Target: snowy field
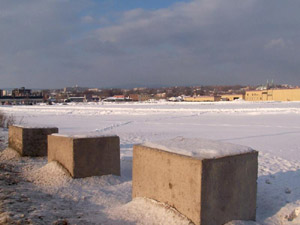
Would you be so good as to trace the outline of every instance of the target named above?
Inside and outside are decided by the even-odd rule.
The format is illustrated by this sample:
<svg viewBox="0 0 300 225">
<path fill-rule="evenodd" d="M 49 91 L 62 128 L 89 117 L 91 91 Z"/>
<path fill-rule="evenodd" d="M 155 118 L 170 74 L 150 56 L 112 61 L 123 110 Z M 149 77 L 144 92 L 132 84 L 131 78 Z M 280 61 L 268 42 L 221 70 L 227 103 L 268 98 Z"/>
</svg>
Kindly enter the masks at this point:
<svg viewBox="0 0 300 225">
<path fill-rule="evenodd" d="M 59 128 L 60 133 L 92 135 L 113 134 L 118 135 L 121 140 L 121 177 L 108 176 L 71 180 L 66 174 L 63 169 L 54 163 L 47 164 L 46 158 L 31 159 L 17 157 L 12 151 L 3 151 L 0 155 L 0 167 L 2 176 L 0 180 L 2 186 L 0 192 L 0 220 L 26 221 L 33 224 L 50 224 L 54 221 L 61 222 L 65 219 L 71 224 L 110 224 L 114 225 L 129 224 L 190 224 L 189 220 L 168 207 L 146 199 L 138 199 L 131 201 L 132 146 L 135 144 L 179 137 L 204 138 L 248 146 L 260 152 L 257 203 L 257 222 L 234 221 L 227 224 L 234 225 L 272 224 L 276 225 L 300 224 L 300 216 L 296 217 L 300 210 L 300 102 L 273 102 L 255 103 L 238 101 L 236 102 L 201 103 L 170 103 L 166 102 L 152 103 L 118 103 L 91 104 L 24 106 L 4 106 L 0 109 L 7 114 L 13 114 L 23 125 L 34 126 L 55 126 Z M 2 150 L 5 146 L 7 137 L 7 130 L 0 131 Z M 5 199 L 5 195 L 13 196 Z M 7 185 L 10 180 L 13 184 Z"/>
</svg>

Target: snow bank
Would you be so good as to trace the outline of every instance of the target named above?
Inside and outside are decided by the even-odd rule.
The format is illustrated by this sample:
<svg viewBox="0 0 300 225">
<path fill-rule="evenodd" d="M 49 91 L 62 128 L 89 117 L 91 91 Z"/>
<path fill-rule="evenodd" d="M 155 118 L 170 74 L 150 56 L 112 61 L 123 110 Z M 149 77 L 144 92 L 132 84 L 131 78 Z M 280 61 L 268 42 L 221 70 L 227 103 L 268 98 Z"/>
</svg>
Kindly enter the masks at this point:
<svg viewBox="0 0 300 225">
<path fill-rule="evenodd" d="M 77 115 L 91 116 L 108 115 L 128 115 L 132 116 L 153 115 L 163 114 L 170 115 L 172 114 L 177 115 L 178 113 L 190 115 L 191 114 L 233 114 L 254 115 L 291 114 L 300 114 L 300 102 L 246 102 L 239 101 L 235 102 L 173 102 L 175 103 L 168 102 L 164 102 L 152 104 L 146 103 L 105 103 L 104 105 L 95 103 L 96 104 L 72 104 L 64 105 L 58 104 L 50 106 L 41 105 L 33 106 L 18 106 L 2 107 L 2 110 L 8 113 L 18 113 L 35 115 L 39 116 L 43 115 L 68 115 L 72 116 Z"/>
<path fill-rule="evenodd" d="M 117 135 L 110 135 L 106 134 L 108 135 L 103 134 L 103 135 L 87 134 L 63 134 L 55 133 L 51 135 L 54 136 L 62 137 L 75 138 L 92 138 L 107 137 L 117 137 Z"/>
<path fill-rule="evenodd" d="M 235 155 L 242 154 L 254 151 L 252 148 L 240 145 L 204 139 L 198 138 L 191 138 L 178 137 L 168 140 L 164 140 L 153 142 L 147 142 L 142 145 L 152 148 L 160 149 L 166 151 L 188 156 L 201 159 L 205 159 L 218 158 L 231 155 Z"/>
<path fill-rule="evenodd" d="M 48 129 L 55 128 L 57 127 L 49 126 L 34 126 L 24 125 L 20 125 L 14 124 L 13 126 L 15 127 L 27 129 Z"/>
<path fill-rule="evenodd" d="M 10 148 L 7 148 L 1 152 L 0 153 L 0 159 L 1 161 L 5 161 L 9 160 L 18 159 L 20 158 L 20 154 L 16 151 Z"/>
<path fill-rule="evenodd" d="M 71 180 L 71 178 L 69 174 L 58 162 L 54 161 L 53 161 L 40 168 L 36 170 L 31 171 L 26 174 L 27 179 L 35 184 L 39 186 L 53 187 L 57 187 L 64 186 Z"/>
<path fill-rule="evenodd" d="M 141 224 L 146 225 L 161 224 L 184 225 L 189 225 L 193 224 L 191 221 L 171 207 L 165 204 L 157 202 L 153 200 L 142 198 L 135 198 L 134 200 L 122 206 L 112 209 L 107 212 L 109 216 L 107 216 L 117 222 L 110 223 L 114 225 Z"/>
<path fill-rule="evenodd" d="M 33 158 L 23 157 L 17 160 L 8 161 L 0 160 L 0 163 L 16 166 L 16 170 L 26 174 L 34 183 L 21 182 L 16 186 L 8 186 L 17 194 L 21 193 L 34 200 L 23 206 L 25 215 L 33 220 L 37 214 L 67 218 L 71 224 L 110 224 L 121 225 L 169 224 L 180 224 L 181 219 L 172 213 L 168 214 L 163 207 L 159 207 L 143 200 L 135 200 L 131 202 L 132 146 L 146 141 L 153 142 L 160 139 L 168 139 L 187 134 L 191 137 L 200 137 L 222 140 L 250 146 L 260 151 L 257 204 L 257 223 L 246 221 L 232 221 L 225 225 L 285 225 L 300 224 L 300 214 L 296 218 L 300 204 L 300 144 L 299 140 L 300 128 L 300 102 L 263 102 L 259 103 L 247 102 L 222 102 L 218 103 L 163 103 L 153 104 L 143 103 L 91 105 L 79 104 L 64 106 L 10 106 L 0 108 L 8 113 L 12 113 L 18 118 L 24 118 L 25 123 L 41 126 L 59 126 L 61 132 L 66 133 L 70 132 L 87 133 L 94 131 L 104 133 L 113 132 L 121 137 L 122 177 L 106 176 L 71 180 L 67 177 L 63 180 L 60 172 L 56 176 L 54 171 L 50 172 L 51 165 L 46 165 L 47 158 Z M 0 129 L 0 149 L 6 149 L 8 132 Z M 16 207 L 16 202 L 11 205 L 10 212 L 17 214 L 21 207 Z M 38 213 L 28 213 L 29 209 L 33 207 L 37 208 Z M 0 155 L 7 157 L 9 152 L 4 151 Z M 7 186 L 1 185 L 0 190 Z"/>
</svg>

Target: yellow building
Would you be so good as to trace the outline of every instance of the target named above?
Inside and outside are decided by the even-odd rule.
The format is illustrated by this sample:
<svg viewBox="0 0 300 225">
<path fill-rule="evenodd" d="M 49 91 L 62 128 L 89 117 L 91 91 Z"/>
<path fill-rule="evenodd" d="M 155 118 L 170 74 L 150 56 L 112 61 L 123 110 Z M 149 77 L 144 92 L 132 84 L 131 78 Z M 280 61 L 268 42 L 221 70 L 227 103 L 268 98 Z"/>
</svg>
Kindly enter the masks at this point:
<svg viewBox="0 0 300 225">
<path fill-rule="evenodd" d="M 209 102 L 220 101 L 221 97 L 219 96 L 194 96 L 192 97 L 186 97 L 185 96 L 184 101 L 191 102 Z"/>
<path fill-rule="evenodd" d="M 263 91 L 246 91 L 245 98 L 246 101 L 263 101 L 262 94 Z"/>
<path fill-rule="evenodd" d="M 300 101 L 300 88 L 296 89 L 286 89 L 276 90 L 272 90 L 273 92 L 273 100 L 276 101 Z"/>
<path fill-rule="evenodd" d="M 221 98 L 222 101 L 232 101 L 240 99 L 244 99 L 245 97 L 244 95 L 240 94 L 225 94 L 227 95 L 222 95 Z"/>
<path fill-rule="evenodd" d="M 296 88 L 298 89 L 275 89 L 256 91 L 246 91 L 245 98 L 246 101 L 300 101 L 300 88 Z"/>
</svg>

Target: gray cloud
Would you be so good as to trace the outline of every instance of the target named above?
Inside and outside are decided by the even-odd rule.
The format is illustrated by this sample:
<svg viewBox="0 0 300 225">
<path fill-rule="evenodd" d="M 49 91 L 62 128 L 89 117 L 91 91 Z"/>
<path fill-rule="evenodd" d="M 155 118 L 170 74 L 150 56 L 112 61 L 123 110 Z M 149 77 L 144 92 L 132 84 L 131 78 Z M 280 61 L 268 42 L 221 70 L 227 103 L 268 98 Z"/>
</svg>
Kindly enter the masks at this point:
<svg viewBox="0 0 300 225">
<path fill-rule="evenodd" d="M 88 86 L 117 86 L 134 84 L 145 85 L 153 85 L 162 84 L 171 85 L 226 84 L 256 84 L 272 79 L 279 83 L 292 83 L 299 84 L 299 67 L 300 54 L 299 47 L 300 18 L 298 11 L 300 2 L 291 0 L 282 1 L 278 0 L 246 0 L 242 1 L 232 0 L 195 0 L 188 3 L 178 3 L 169 8 L 152 11 L 137 9 L 125 12 L 112 19 L 87 15 L 82 12 L 90 6 L 80 1 L 54 0 L 1 1 L 0 17 L 0 57 L 0 70 L 1 86 L 57 87 L 77 84 Z"/>
</svg>

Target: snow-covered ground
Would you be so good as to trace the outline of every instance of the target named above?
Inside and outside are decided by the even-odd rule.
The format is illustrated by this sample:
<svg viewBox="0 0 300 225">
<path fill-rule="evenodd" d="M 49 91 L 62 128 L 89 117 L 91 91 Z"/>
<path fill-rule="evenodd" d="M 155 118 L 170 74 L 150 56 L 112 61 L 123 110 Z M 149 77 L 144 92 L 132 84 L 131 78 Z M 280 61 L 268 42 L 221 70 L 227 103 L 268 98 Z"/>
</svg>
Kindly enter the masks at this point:
<svg viewBox="0 0 300 225">
<path fill-rule="evenodd" d="M 62 134 L 92 135 L 113 134 L 120 136 L 121 142 L 121 177 L 108 176 L 71 180 L 62 169 L 55 163 L 46 164 L 46 158 L 31 159 L 14 157 L 13 152 L 7 151 L 0 153 L 0 167 L 7 175 L 6 183 L 14 179 L 17 184 L 7 186 L 6 190 L 16 200 L 11 200 L 25 209 L 18 213 L 14 204 L 6 203 L 0 207 L 7 209 L 5 216 L 11 212 L 10 218 L 17 220 L 29 219 L 34 223 L 45 222 L 45 224 L 62 219 L 66 219 L 72 224 L 190 224 L 188 220 L 168 207 L 145 199 L 138 199 L 131 201 L 132 148 L 134 144 L 181 137 L 204 138 L 244 145 L 248 146 L 260 152 L 257 203 L 257 224 L 300 224 L 300 219 L 297 215 L 300 209 L 300 102 L 271 102 L 255 103 L 239 101 L 235 102 L 201 103 L 170 103 L 166 102 L 152 103 L 122 103 L 55 105 L 0 107 L 6 114 L 13 114 L 23 125 L 34 126 L 57 126 Z M 250 224 L 256 223 L 241 221 L 232 221 L 229 225 Z M 1 135 L 7 136 L 7 131 L 1 131 Z M 18 186 L 16 191 L 13 186 Z M 21 199 L 30 198 L 26 201 Z"/>
</svg>

